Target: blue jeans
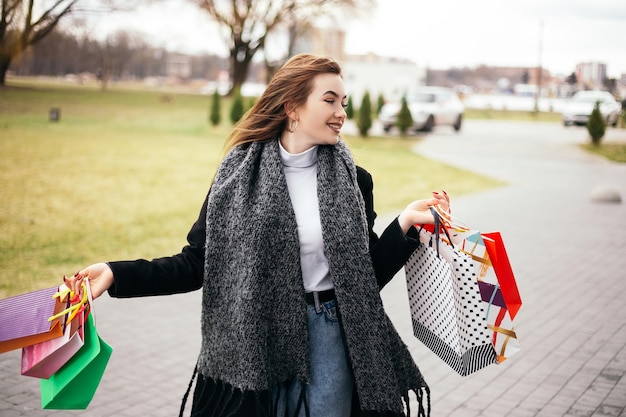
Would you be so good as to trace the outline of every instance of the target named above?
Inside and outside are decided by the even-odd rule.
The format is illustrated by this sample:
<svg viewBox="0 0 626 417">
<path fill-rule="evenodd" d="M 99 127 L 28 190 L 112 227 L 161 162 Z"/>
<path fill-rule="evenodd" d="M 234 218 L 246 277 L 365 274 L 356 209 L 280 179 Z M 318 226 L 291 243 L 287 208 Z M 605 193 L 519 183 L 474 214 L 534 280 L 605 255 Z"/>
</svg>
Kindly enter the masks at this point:
<svg viewBox="0 0 626 417">
<path fill-rule="evenodd" d="M 310 383 L 305 385 L 305 395 L 310 417 L 350 417 L 352 397 L 354 383 L 337 313 L 337 302 L 332 300 L 317 306 L 308 305 L 307 310 L 311 375 Z M 300 381 L 290 381 L 286 388 L 287 397 L 285 401 L 285 387 L 279 390 L 278 409 L 278 416 L 284 416 L 286 405 L 289 417 L 294 416 L 302 390 Z M 297 417 L 306 417 L 305 404 L 302 403 Z"/>
</svg>

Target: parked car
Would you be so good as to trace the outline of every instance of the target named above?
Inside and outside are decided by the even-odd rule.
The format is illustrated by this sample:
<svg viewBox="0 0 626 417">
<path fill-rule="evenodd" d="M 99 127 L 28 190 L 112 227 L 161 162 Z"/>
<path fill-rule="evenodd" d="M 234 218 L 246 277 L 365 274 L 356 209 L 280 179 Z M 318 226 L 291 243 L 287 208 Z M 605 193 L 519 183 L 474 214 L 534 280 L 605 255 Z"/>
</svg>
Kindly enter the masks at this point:
<svg viewBox="0 0 626 417">
<path fill-rule="evenodd" d="M 436 126 L 444 125 L 451 126 L 456 132 L 461 129 L 464 111 L 464 106 L 459 98 L 453 89 L 441 87 L 420 87 L 410 91 L 406 95 L 407 104 L 410 110 L 413 121 L 413 129 L 417 131 L 422 131 L 429 132 Z M 379 118 L 385 131 L 388 132 L 396 125 L 397 116 L 401 106 L 400 100 L 387 103 L 380 109 Z"/>
<path fill-rule="evenodd" d="M 604 119 L 608 125 L 616 126 L 618 121 L 621 108 L 620 104 L 609 92 L 593 90 L 587 91 L 579 91 L 572 96 L 565 105 L 562 111 L 562 117 L 563 125 L 568 126 L 573 124 L 578 125 L 585 125 L 587 122 L 596 103 L 600 102 L 600 111 Z"/>
</svg>

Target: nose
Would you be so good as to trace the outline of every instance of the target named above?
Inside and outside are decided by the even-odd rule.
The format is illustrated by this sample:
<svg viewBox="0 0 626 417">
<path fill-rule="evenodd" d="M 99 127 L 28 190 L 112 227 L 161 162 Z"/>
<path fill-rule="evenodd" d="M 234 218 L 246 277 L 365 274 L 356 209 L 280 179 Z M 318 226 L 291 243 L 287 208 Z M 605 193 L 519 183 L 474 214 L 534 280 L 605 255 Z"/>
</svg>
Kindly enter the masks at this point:
<svg viewBox="0 0 626 417">
<path fill-rule="evenodd" d="M 345 108 L 342 106 L 341 105 L 337 111 L 336 110 L 335 116 L 340 119 L 344 120 L 347 116 L 347 114 Z"/>
</svg>

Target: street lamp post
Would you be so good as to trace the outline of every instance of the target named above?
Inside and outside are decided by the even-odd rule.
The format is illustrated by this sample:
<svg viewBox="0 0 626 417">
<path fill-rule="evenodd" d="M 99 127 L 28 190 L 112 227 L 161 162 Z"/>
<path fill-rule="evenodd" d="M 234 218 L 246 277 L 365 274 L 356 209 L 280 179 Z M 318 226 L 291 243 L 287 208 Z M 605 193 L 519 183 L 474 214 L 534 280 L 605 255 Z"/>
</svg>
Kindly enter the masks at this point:
<svg viewBox="0 0 626 417">
<path fill-rule="evenodd" d="M 539 113 L 539 99 L 541 94 L 542 76 L 542 54 L 543 32 L 543 19 L 540 22 L 539 34 L 538 49 L 538 57 L 537 78 L 536 76 L 537 83 L 537 87 L 535 95 L 535 105 L 534 107 L 535 113 Z"/>
</svg>

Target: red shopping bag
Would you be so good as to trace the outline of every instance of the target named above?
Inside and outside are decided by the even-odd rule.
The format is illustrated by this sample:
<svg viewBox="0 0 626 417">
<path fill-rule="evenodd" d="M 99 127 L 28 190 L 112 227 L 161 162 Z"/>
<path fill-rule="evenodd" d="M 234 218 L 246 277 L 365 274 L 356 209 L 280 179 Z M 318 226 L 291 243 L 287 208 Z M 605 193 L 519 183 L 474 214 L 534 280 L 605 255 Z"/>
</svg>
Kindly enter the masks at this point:
<svg viewBox="0 0 626 417">
<path fill-rule="evenodd" d="M 509 314 L 512 321 L 521 307 L 522 303 L 520 295 L 508 256 L 500 232 L 492 232 L 490 233 L 482 233 L 482 235 L 490 261 L 496 275 L 504 303 Z"/>
</svg>

